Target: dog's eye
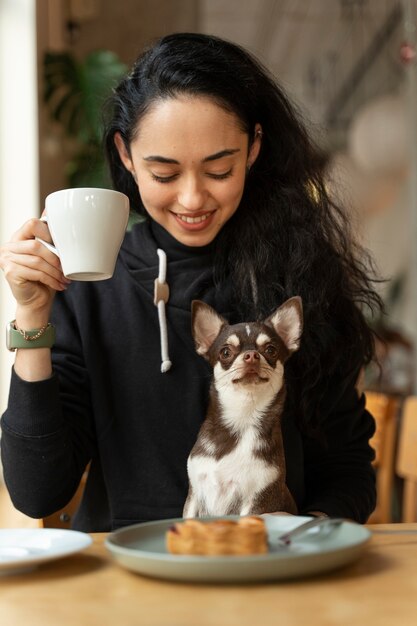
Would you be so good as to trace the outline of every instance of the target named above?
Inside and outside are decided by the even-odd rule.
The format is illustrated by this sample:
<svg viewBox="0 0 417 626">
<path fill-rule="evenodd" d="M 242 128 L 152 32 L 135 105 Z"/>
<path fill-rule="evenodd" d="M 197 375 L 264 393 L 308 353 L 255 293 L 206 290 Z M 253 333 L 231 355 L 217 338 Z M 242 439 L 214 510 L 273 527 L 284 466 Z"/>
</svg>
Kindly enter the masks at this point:
<svg viewBox="0 0 417 626">
<path fill-rule="evenodd" d="M 265 347 L 265 351 L 264 349 L 266 355 L 272 358 L 276 357 L 277 353 L 277 351 L 275 347 L 271 344 L 269 344 Z"/>
<path fill-rule="evenodd" d="M 232 355 L 232 353 L 229 347 L 223 347 L 220 352 L 220 356 L 225 359 L 227 359 L 231 357 Z"/>
</svg>

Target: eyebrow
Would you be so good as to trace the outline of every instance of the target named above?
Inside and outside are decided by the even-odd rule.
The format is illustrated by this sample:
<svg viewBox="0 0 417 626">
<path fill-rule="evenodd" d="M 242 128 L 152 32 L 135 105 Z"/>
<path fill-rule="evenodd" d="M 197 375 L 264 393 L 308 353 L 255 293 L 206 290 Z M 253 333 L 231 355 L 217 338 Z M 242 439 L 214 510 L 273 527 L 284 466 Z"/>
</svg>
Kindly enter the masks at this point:
<svg viewBox="0 0 417 626">
<path fill-rule="evenodd" d="M 226 156 L 230 156 L 240 151 L 240 149 L 226 149 L 206 157 L 201 161 L 204 163 L 213 161 L 218 160 Z M 174 159 L 169 158 L 157 155 L 149 155 L 151 156 L 144 157 L 143 160 L 149 162 L 156 162 L 168 164 L 180 164 L 180 162 Z"/>
</svg>

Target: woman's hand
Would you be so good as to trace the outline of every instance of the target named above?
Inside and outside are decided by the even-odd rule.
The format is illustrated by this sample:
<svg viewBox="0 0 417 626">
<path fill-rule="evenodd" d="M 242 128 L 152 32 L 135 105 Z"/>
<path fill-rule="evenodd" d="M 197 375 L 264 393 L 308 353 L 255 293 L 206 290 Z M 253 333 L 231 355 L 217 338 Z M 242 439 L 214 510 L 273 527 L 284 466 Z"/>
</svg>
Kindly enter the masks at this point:
<svg viewBox="0 0 417 626">
<path fill-rule="evenodd" d="M 272 512 L 261 514 L 261 516 L 269 515 L 280 516 L 293 516 L 293 514 L 291 513 L 286 512 L 282 511 L 275 511 L 277 512 Z"/>
<path fill-rule="evenodd" d="M 312 511 L 307 513 L 303 514 L 304 516 L 321 517 L 329 517 L 326 513 L 319 511 Z M 276 511 L 278 512 L 273 512 L 262 514 L 264 515 L 268 515 L 283 516 L 294 515 L 291 513 L 289 513 L 281 511 Z"/>
<path fill-rule="evenodd" d="M 48 318 L 52 302 L 55 292 L 65 290 L 69 282 L 63 275 L 59 258 L 34 238 L 38 237 L 48 242 L 52 241 L 47 224 L 38 219 L 33 218 L 27 221 L 12 237 L 11 241 L 0 248 L 0 266 L 9 284 L 19 310 L 25 311 L 25 317 L 31 317 L 28 313 L 36 317 Z"/>
<path fill-rule="evenodd" d="M 30 330 L 42 327 L 48 323 L 52 303 L 55 292 L 64 290 L 69 282 L 63 275 L 59 258 L 34 238 L 38 237 L 51 243 L 51 238 L 47 224 L 38 219 L 30 219 L 14 234 L 10 242 L 0 248 L 0 267 L 3 271 L 17 303 L 16 314 L 16 326 L 23 330 Z M 52 373 L 50 348 L 39 348 L 37 349 L 20 349 L 16 350 L 15 371 L 22 379 L 31 382 L 48 379 Z"/>
</svg>

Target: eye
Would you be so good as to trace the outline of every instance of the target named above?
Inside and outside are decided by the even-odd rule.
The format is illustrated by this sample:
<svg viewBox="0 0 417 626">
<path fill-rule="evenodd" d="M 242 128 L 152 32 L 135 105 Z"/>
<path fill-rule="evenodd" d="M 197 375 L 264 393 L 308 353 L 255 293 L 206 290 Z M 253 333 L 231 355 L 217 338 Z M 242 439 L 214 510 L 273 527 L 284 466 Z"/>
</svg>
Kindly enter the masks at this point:
<svg viewBox="0 0 417 626">
<path fill-rule="evenodd" d="M 277 350 L 273 344 L 269 344 L 265 347 L 264 351 L 266 355 L 272 358 L 275 358 L 277 355 Z"/>
<path fill-rule="evenodd" d="M 232 174 L 232 168 L 226 172 L 222 173 L 217 173 L 219 174 L 213 173 L 209 173 L 206 175 L 213 179 L 218 180 L 223 180 L 231 176 Z"/>
<path fill-rule="evenodd" d="M 230 348 L 227 345 L 220 350 L 220 354 L 221 358 L 226 359 L 230 358 L 232 356 L 232 352 Z"/>
<path fill-rule="evenodd" d="M 151 175 L 152 179 L 160 183 L 167 183 L 171 182 L 176 179 L 177 175 L 178 174 L 174 174 L 169 176 L 159 176 L 151 172 Z"/>
</svg>

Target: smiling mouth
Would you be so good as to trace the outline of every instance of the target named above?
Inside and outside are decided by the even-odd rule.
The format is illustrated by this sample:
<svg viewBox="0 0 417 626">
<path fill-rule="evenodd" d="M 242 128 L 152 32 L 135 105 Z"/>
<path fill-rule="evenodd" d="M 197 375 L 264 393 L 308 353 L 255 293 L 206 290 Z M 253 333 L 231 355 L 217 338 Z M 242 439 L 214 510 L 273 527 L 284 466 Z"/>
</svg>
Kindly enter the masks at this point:
<svg viewBox="0 0 417 626">
<path fill-rule="evenodd" d="M 214 212 L 210 212 L 202 215 L 196 216 L 193 217 L 181 214 L 176 213 L 174 214 L 176 218 L 183 222 L 187 224 L 198 224 L 204 222 L 210 217 L 212 216 Z"/>
</svg>

